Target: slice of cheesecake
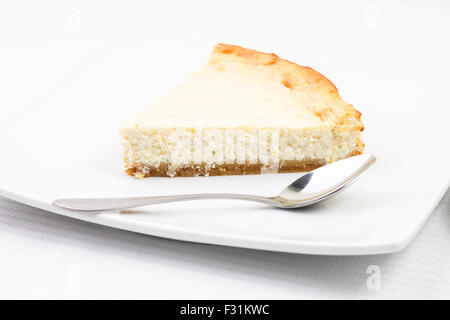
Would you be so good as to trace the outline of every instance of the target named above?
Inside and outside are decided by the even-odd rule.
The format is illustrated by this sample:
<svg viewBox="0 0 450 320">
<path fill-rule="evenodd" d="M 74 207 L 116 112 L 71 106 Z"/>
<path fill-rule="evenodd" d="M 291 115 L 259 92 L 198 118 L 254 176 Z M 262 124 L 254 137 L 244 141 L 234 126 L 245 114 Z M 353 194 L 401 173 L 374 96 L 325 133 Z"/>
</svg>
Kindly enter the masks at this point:
<svg viewBox="0 0 450 320">
<path fill-rule="evenodd" d="M 190 76 L 181 84 L 139 113 L 122 128 L 126 172 L 139 178 L 151 176 L 185 176 L 250 174 L 307 171 L 337 160 L 362 153 L 364 145 L 360 139 L 360 133 L 363 129 L 360 114 L 353 106 L 343 101 L 334 85 L 320 73 L 308 67 L 301 66 L 280 58 L 274 54 L 263 53 L 233 45 L 218 44 L 214 49 L 207 64 Z"/>
</svg>

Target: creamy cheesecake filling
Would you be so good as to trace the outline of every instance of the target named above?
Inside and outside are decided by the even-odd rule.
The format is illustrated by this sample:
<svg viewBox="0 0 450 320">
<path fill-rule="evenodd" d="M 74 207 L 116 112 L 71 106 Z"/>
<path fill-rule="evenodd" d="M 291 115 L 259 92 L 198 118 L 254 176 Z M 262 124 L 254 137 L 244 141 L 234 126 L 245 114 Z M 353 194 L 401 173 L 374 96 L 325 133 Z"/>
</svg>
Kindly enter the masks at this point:
<svg viewBox="0 0 450 320">
<path fill-rule="evenodd" d="M 322 102 L 317 101 L 304 92 L 291 90 L 282 83 L 282 76 L 278 76 L 274 81 L 271 76 L 261 72 L 248 72 L 247 68 L 231 65 L 223 69 L 217 69 L 215 65 L 206 65 L 199 71 L 191 75 L 180 85 L 154 102 L 151 106 L 141 111 L 126 125 L 131 126 L 138 125 L 144 127 L 184 127 L 188 125 L 194 127 L 215 127 L 219 128 L 236 127 L 265 128 L 284 127 L 309 127 L 320 126 L 333 123 L 333 114 L 330 114 L 330 118 L 322 119 L 315 114 L 327 108 Z"/>
<path fill-rule="evenodd" d="M 226 164 L 249 165 L 260 164 L 265 172 L 278 172 L 281 161 L 307 161 L 316 160 L 327 163 L 353 155 L 358 143 L 359 131 L 355 130 L 331 130 L 326 128 L 316 129 L 275 128 L 267 129 L 236 128 L 232 129 L 226 128 L 178 128 L 168 129 L 135 128 L 122 130 L 125 153 L 124 157 L 126 168 L 147 166 L 158 167 L 162 164 L 167 165 L 167 176 L 173 176 L 181 168 L 204 166 L 206 171 L 217 165 Z"/>
</svg>

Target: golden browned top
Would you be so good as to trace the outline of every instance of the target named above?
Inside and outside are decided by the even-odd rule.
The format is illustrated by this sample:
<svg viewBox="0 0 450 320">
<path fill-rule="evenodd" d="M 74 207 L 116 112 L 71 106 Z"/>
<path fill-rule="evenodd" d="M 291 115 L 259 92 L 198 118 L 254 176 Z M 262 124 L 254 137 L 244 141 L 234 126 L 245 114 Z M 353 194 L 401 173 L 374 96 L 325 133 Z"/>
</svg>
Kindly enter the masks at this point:
<svg viewBox="0 0 450 320">
<path fill-rule="evenodd" d="M 360 119 L 362 114 L 351 105 L 342 100 L 337 89 L 333 83 L 320 73 L 309 67 L 302 66 L 279 57 L 273 53 L 266 53 L 244 48 L 236 45 L 231 45 L 219 43 L 214 48 L 209 63 L 211 64 L 230 63 L 237 62 L 255 66 L 273 74 L 275 78 L 279 78 L 282 84 L 286 87 L 292 90 L 301 92 L 311 96 L 314 100 L 323 102 L 325 107 L 316 111 L 316 115 L 321 118 L 325 118 L 332 117 L 337 119 L 336 123 L 340 128 L 347 129 L 358 129 L 362 131 L 364 127 Z"/>
</svg>

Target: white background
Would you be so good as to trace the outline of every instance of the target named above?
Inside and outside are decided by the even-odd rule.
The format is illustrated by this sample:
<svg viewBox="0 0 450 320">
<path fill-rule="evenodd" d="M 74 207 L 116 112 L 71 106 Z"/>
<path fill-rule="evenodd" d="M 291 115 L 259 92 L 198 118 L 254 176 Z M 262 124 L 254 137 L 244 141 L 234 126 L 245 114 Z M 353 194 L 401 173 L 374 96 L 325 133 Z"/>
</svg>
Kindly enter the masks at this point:
<svg viewBox="0 0 450 320">
<path fill-rule="evenodd" d="M 408 87 L 424 89 L 414 93 L 424 102 L 446 89 L 450 67 L 448 60 L 450 3 L 445 1 L 317 1 L 306 3 L 295 1 L 166 1 L 159 3 L 144 1 L 5 1 L 0 4 L 0 56 L 4 70 L 0 70 L 0 105 L 19 109 L 33 101 L 45 99 L 61 81 L 68 81 L 66 76 L 80 69 L 110 71 L 111 83 L 91 89 L 105 91 L 103 96 L 120 96 L 124 109 L 135 101 L 150 100 L 179 81 L 205 60 L 213 44 L 217 42 L 233 43 L 271 52 L 324 72 L 337 85 L 343 97 L 353 103 L 370 118 L 370 109 L 377 105 L 360 105 L 370 96 L 402 102 L 402 97 L 409 94 Z M 5 199 L 0 200 L 0 297 L 173 298 L 313 298 L 450 297 L 449 250 L 449 198 L 448 193 L 420 237 L 402 253 L 372 257 L 318 257 L 266 252 L 184 243 L 143 236 L 76 221 L 14 203 Z M 427 106 L 425 102 L 423 107 L 410 110 L 424 113 L 424 121 L 436 121 L 436 136 L 448 133 L 441 126 L 447 122 L 448 114 L 426 114 Z M 382 275 L 381 290 L 368 290 L 366 269 L 371 265 L 380 266 Z M 143 74 L 158 74 L 160 81 L 141 82 L 141 87 L 128 80 Z M 111 56 L 95 56 L 98 49 L 106 46 L 112 48 Z M 191 55 L 189 47 L 204 48 L 205 56 Z M 395 109 L 385 117 L 408 120 L 408 114 L 397 115 Z M 142 65 L 126 62 L 131 60 L 143 61 Z M 113 90 L 122 90 L 121 95 L 115 95 Z M 384 79 L 375 84 L 371 78 Z M 186 57 L 193 61 L 186 66 Z"/>
</svg>

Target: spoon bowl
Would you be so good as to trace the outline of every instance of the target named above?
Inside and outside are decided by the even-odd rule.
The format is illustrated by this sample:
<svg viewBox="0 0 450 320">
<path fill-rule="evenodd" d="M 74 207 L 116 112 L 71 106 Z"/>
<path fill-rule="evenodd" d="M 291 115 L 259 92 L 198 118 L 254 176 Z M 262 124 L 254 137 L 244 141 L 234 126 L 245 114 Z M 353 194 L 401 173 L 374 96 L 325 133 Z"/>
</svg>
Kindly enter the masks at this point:
<svg viewBox="0 0 450 320">
<path fill-rule="evenodd" d="M 279 195 L 275 197 L 281 203 L 283 208 L 295 208 L 308 206 L 317 203 L 334 196 L 349 186 L 366 170 L 376 161 L 375 156 L 368 154 L 364 154 L 345 159 L 319 168 L 304 174 L 299 178 L 284 189 Z"/>
</svg>

